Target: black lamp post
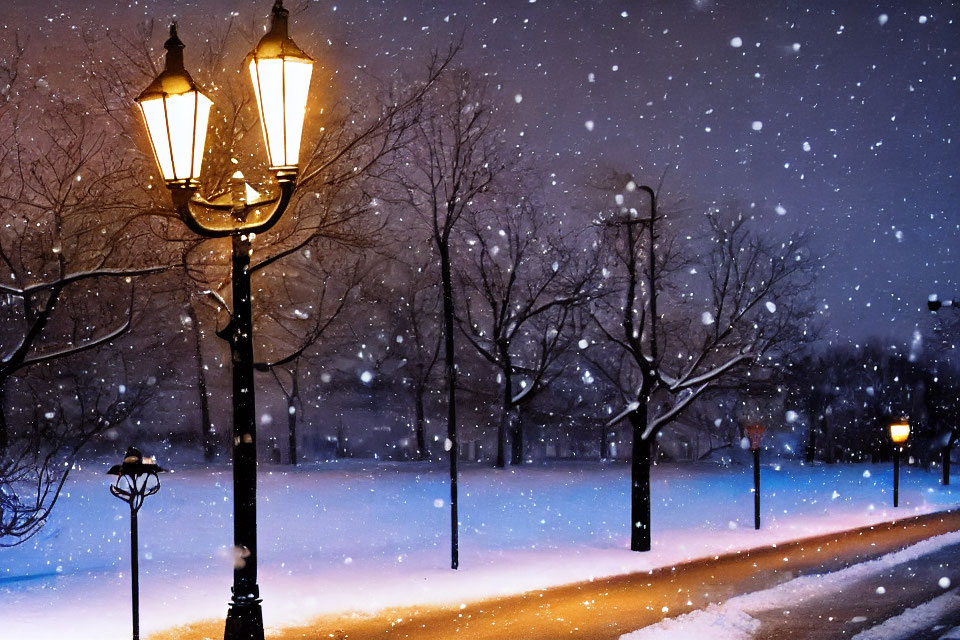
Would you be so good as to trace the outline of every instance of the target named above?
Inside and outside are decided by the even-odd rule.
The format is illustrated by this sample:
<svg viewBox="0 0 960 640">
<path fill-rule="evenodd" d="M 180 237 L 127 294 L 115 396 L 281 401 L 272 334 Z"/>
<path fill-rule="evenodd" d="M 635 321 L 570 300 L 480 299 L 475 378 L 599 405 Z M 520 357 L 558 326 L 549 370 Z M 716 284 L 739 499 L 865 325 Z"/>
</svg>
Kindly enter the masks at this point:
<svg viewBox="0 0 960 640">
<path fill-rule="evenodd" d="M 762 441 L 765 431 L 765 427 L 758 425 L 749 425 L 745 430 L 748 437 L 753 458 L 754 500 L 754 520 L 755 530 L 759 530 L 761 521 L 760 518 L 760 452 Z"/>
<path fill-rule="evenodd" d="M 890 437 L 894 444 L 893 506 L 898 508 L 898 502 L 900 466 L 900 457 L 903 443 L 905 443 L 910 434 L 910 426 L 907 420 L 905 419 L 890 424 L 889 429 Z"/>
<path fill-rule="evenodd" d="M 164 71 L 137 97 L 159 168 L 181 220 L 195 233 L 208 238 L 231 238 L 233 309 L 228 327 L 218 334 L 228 338 L 231 347 L 233 380 L 233 437 L 234 543 L 237 556 L 231 602 L 225 626 L 225 640 L 262 640 L 264 636 L 257 572 L 256 471 L 257 464 L 254 380 L 253 331 L 251 313 L 250 260 L 252 236 L 272 228 L 284 213 L 293 193 L 299 162 L 299 151 L 313 61 L 288 36 L 288 12 L 279 0 L 273 5 L 271 29 L 245 59 L 254 91 L 266 148 L 279 193 L 273 197 L 248 201 L 240 172 L 234 175 L 231 192 L 211 201 L 197 194 L 206 138 L 207 124 L 212 101 L 203 94 L 187 72 L 183 62 L 183 44 L 178 38 L 175 24 L 171 26 Z"/>
<path fill-rule="evenodd" d="M 116 480 L 109 488 L 112 495 L 128 503 L 131 516 L 131 563 L 132 585 L 132 640 L 139 640 L 139 607 L 138 524 L 137 515 L 146 497 L 157 493 L 160 488 L 158 473 L 166 471 L 155 464 L 152 458 L 145 458 L 137 448 L 129 447 L 121 464 L 112 466 L 107 474 L 116 476 Z"/>
</svg>

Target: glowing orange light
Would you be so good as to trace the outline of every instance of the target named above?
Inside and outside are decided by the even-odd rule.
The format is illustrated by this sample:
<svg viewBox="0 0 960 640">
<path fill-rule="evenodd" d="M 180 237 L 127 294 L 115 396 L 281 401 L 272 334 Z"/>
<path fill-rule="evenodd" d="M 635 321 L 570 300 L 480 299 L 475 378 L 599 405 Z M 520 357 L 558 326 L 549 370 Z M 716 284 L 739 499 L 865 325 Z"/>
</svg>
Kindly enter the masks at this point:
<svg viewBox="0 0 960 640">
<path fill-rule="evenodd" d="M 891 440 L 897 444 L 902 444 L 907 440 L 910 434 L 910 424 L 905 420 L 893 423 L 889 427 Z"/>
</svg>

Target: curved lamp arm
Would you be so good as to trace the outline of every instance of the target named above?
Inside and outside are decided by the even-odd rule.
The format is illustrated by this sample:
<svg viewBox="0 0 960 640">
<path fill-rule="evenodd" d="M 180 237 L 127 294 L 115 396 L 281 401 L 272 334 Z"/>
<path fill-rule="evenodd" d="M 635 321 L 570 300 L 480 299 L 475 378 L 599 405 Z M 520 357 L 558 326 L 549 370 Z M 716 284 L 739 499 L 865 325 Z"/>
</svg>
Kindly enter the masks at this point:
<svg viewBox="0 0 960 640">
<path fill-rule="evenodd" d="M 276 224 L 290 203 L 295 186 L 295 175 L 278 173 L 279 194 L 275 197 L 257 200 L 249 203 L 236 202 L 229 193 L 222 197 L 209 201 L 198 195 L 196 186 L 191 184 L 169 185 L 174 206 L 180 218 L 190 230 L 202 236 L 216 238 L 226 237 L 237 234 L 263 233 Z"/>
<path fill-rule="evenodd" d="M 160 488 L 160 481 L 157 472 L 151 471 L 144 473 L 122 473 L 117 476 L 117 480 L 109 486 L 110 493 L 114 496 L 129 504 L 131 511 L 135 513 L 139 511 L 146 497 L 156 494 Z"/>
</svg>

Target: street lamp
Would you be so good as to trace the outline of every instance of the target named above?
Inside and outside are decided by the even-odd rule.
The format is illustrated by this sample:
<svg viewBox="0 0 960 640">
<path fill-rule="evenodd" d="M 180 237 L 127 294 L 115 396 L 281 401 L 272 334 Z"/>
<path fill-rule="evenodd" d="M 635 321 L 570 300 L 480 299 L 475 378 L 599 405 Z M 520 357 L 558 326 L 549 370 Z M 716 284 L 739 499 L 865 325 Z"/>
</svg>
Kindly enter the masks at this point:
<svg viewBox="0 0 960 640">
<path fill-rule="evenodd" d="M 950 483 L 951 451 L 953 444 L 954 434 L 948 434 L 944 446 L 941 447 L 942 457 L 942 484 L 947 487 Z M 960 300 L 950 299 L 944 301 L 940 299 L 938 294 L 935 293 L 928 296 L 928 308 L 931 313 L 937 313 L 942 307 L 950 307 L 954 309 L 960 308 Z"/>
<path fill-rule="evenodd" d="M 138 524 L 137 515 L 146 497 L 157 493 L 160 488 L 158 473 L 166 471 L 155 464 L 152 458 L 146 458 L 135 447 L 129 447 L 121 464 L 112 466 L 107 474 L 116 476 L 116 480 L 109 487 L 111 494 L 129 504 L 131 518 L 131 563 L 132 585 L 132 640 L 139 640 L 139 609 Z"/>
<path fill-rule="evenodd" d="M 762 441 L 766 428 L 760 425 L 751 425 L 746 427 L 745 431 L 749 440 L 749 445 L 753 455 L 754 498 L 754 518 L 755 530 L 760 530 L 760 458 L 759 458 Z"/>
<path fill-rule="evenodd" d="M 235 173 L 228 193 L 210 201 L 197 194 L 212 101 L 203 94 L 183 66 L 183 44 L 179 39 L 175 24 L 171 26 L 164 71 L 135 99 L 142 113 L 155 157 L 180 219 L 194 232 L 208 238 L 231 238 L 233 310 L 228 326 L 218 334 L 228 338 L 231 350 L 233 378 L 233 458 L 235 567 L 231 601 L 225 627 L 225 640 L 262 640 L 264 635 L 257 572 L 256 487 L 256 438 L 253 339 L 250 276 L 251 240 L 255 234 L 266 231 L 278 221 L 289 205 L 298 172 L 299 152 L 313 62 L 288 36 L 288 12 L 278 0 L 273 5 L 271 27 L 247 58 L 266 149 L 279 193 L 272 197 L 250 200 L 256 193 L 244 189 L 242 174 Z"/>
<path fill-rule="evenodd" d="M 898 508 L 899 475 L 900 461 L 900 454 L 902 449 L 902 445 L 906 442 L 910 434 L 910 426 L 907 420 L 905 419 L 890 424 L 889 429 L 890 437 L 894 444 L 894 477 L 893 506 Z"/>
</svg>

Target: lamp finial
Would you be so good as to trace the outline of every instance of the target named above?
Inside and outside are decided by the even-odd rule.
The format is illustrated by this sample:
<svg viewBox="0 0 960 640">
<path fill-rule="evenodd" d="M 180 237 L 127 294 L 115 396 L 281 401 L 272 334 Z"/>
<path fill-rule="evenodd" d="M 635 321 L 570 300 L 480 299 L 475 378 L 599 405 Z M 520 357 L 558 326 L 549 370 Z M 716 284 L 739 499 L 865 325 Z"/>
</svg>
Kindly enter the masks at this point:
<svg viewBox="0 0 960 640">
<path fill-rule="evenodd" d="M 288 32 L 288 26 L 289 10 L 283 7 L 282 0 L 276 0 L 273 7 L 272 12 L 271 27 L 270 31 L 279 34 L 286 39 Z"/>
<path fill-rule="evenodd" d="M 170 36 L 164 44 L 164 48 L 167 50 L 166 59 L 165 70 L 170 71 L 184 71 L 183 52 L 185 46 L 178 36 L 177 29 L 177 21 L 172 21 L 169 32 Z"/>
</svg>

